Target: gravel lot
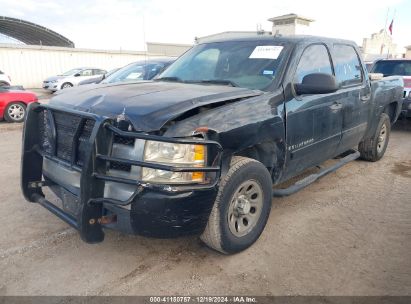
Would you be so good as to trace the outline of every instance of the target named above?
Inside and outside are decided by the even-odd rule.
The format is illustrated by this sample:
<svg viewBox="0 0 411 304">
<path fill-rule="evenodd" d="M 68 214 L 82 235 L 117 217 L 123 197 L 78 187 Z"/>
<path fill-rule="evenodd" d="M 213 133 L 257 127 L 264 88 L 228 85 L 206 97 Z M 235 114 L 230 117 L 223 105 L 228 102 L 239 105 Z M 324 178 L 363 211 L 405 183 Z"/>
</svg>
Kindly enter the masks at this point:
<svg viewBox="0 0 411 304">
<path fill-rule="evenodd" d="M 232 256 L 223 256 L 207 248 L 195 237 L 166 240 L 151 239 L 108 231 L 104 243 L 93 245 L 84 244 L 74 230 L 40 206 L 25 202 L 20 192 L 19 178 L 21 127 L 0 123 L 0 153 L 2 160 L 0 167 L 0 217 L 2 224 L 0 239 L 0 295 L 217 295 L 221 294 L 242 295 L 411 295 L 411 121 L 401 121 L 394 127 L 386 156 L 376 164 L 356 160 L 291 197 L 273 200 L 273 207 L 266 229 L 257 243 L 245 252 Z"/>
</svg>

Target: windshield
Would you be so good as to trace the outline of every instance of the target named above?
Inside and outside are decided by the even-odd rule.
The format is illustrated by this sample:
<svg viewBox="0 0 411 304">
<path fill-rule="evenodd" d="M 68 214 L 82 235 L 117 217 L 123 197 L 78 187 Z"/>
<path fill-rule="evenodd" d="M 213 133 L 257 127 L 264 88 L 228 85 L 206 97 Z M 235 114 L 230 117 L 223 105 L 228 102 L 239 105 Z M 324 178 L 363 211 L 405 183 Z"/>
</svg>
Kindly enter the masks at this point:
<svg viewBox="0 0 411 304">
<path fill-rule="evenodd" d="M 265 90 L 271 84 L 278 74 L 279 67 L 285 52 L 283 50 L 284 46 L 272 41 L 228 41 L 220 42 L 201 44 L 194 47 L 183 55 L 157 78 L 157 80 L 174 81 L 193 83 L 216 84 L 229 85 L 253 89 Z"/>
<path fill-rule="evenodd" d="M 70 70 L 60 75 L 61 76 L 70 76 L 75 74 L 81 72 L 81 69 L 74 69 Z"/>
<path fill-rule="evenodd" d="M 411 61 L 393 61 L 388 60 L 386 61 L 379 61 L 374 64 L 372 71 L 374 73 L 381 73 L 385 76 L 383 77 L 396 75 L 397 76 L 411 76 Z"/>
<path fill-rule="evenodd" d="M 122 68 L 107 76 L 101 83 L 109 83 L 122 82 L 133 81 L 150 80 L 160 72 L 164 67 L 164 63 L 132 63 Z"/>
</svg>

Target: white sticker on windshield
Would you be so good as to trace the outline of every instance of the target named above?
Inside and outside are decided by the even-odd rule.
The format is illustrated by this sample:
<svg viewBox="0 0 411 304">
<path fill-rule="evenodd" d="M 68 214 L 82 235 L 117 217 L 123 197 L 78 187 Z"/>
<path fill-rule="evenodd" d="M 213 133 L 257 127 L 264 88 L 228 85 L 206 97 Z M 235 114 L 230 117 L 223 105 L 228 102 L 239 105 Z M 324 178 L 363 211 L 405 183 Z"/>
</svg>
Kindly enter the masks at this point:
<svg viewBox="0 0 411 304">
<path fill-rule="evenodd" d="M 254 50 L 249 57 L 249 58 L 260 59 L 277 59 L 283 48 L 283 46 L 273 46 L 268 45 L 264 46 L 257 46 Z"/>
</svg>

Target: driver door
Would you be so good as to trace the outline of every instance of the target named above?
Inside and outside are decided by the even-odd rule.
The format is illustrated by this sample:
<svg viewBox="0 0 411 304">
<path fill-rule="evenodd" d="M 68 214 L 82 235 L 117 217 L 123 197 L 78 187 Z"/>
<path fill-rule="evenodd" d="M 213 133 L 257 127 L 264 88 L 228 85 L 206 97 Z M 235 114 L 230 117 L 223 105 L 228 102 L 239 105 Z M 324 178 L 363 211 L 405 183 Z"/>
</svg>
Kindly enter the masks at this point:
<svg viewBox="0 0 411 304">
<path fill-rule="evenodd" d="M 342 101 L 338 93 L 296 95 L 295 92 L 293 98 L 286 102 L 287 154 L 287 177 L 293 176 L 307 168 L 319 164 L 328 159 L 333 157 L 341 140 L 342 124 Z M 300 83 L 305 76 L 312 73 L 321 73 L 334 74 L 330 59 L 329 51 L 326 45 L 322 44 L 311 44 L 305 48 L 301 56 L 296 70 L 294 76 L 294 83 Z"/>
</svg>

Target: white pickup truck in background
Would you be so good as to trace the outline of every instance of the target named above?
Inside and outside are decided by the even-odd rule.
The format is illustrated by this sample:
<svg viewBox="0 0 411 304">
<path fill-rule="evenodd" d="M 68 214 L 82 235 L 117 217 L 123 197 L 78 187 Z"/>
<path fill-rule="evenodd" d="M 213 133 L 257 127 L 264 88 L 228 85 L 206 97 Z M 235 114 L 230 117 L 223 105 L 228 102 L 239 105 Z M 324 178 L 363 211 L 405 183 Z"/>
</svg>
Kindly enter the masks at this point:
<svg viewBox="0 0 411 304">
<path fill-rule="evenodd" d="M 392 76 L 402 76 L 404 84 L 404 90 L 403 95 L 404 99 L 401 112 L 402 116 L 407 118 L 411 118 L 411 59 L 382 59 L 375 62 L 372 68 L 371 73 L 379 73 L 383 75 L 383 77 Z"/>
</svg>

